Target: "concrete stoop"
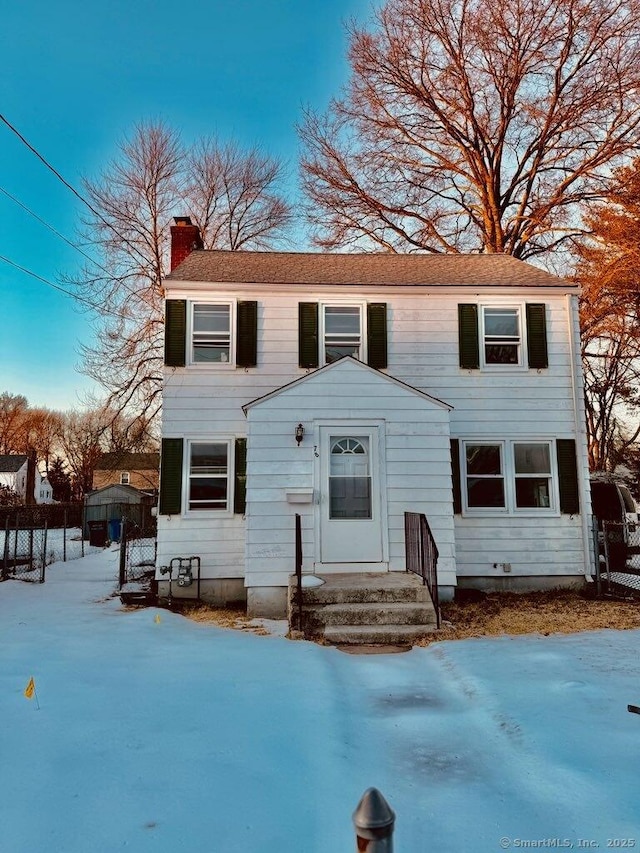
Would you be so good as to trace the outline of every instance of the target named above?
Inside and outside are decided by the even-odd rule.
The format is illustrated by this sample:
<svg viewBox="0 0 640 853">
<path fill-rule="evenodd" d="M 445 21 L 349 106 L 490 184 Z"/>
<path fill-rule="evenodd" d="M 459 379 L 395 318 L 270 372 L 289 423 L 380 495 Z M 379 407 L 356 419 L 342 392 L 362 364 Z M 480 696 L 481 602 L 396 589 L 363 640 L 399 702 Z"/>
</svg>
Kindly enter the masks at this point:
<svg viewBox="0 0 640 853">
<path fill-rule="evenodd" d="M 331 644 L 410 645 L 426 634 L 436 630 L 436 614 L 428 589 L 416 575 L 401 572 L 384 573 L 332 574 L 323 576 L 324 584 L 303 589 L 302 630 L 306 638 L 323 640 Z M 295 606 L 296 577 L 289 578 L 288 608 L 290 625 L 297 626 Z"/>
</svg>

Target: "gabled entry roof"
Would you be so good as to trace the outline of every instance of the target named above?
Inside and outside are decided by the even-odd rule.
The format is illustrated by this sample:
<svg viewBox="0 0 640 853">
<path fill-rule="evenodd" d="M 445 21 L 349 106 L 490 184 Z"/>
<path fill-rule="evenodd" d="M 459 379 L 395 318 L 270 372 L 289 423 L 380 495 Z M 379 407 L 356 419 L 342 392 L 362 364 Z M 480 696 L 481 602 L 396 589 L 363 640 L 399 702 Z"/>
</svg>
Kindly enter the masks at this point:
<svg viewBox="0 0 640 853">
<path fill-rule="evenodd" d="M 350 356 L 346 356 L 337 361 L 312 371 L 303 376 L 245 404 L 242 408 L 246 416 L 248 410 L 307 382 L 311 382 L 321 374 L 325 376 L 330 373 L 335 373 L 334 380 L 339 383 L 341 374 L 348 369 L 356 368 L 378 377 L 381 381 L 390 383 L 401 388 L 409 393 L 413 394 L 436 406 L 448 411 L 453 410 L 453 406 L 418 389 L 396 378 L 371 367 Z"/>
</svg>

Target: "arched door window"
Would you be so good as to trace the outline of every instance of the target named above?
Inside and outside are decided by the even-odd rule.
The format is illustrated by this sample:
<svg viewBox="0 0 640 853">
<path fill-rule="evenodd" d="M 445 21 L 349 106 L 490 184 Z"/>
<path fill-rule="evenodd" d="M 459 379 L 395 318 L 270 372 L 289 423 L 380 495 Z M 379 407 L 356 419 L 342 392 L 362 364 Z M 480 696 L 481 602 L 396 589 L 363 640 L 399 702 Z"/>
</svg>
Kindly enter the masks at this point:
<svg viewBox="0 0 640 853">
<path fill-rule="evenodd" d="M 329 518 L 334 519 L 370 519 L 372 515 L 371 492 L 371 472 L 369 436 L 332 436 L 330 440 L 329 491 Z"/>
</svg>

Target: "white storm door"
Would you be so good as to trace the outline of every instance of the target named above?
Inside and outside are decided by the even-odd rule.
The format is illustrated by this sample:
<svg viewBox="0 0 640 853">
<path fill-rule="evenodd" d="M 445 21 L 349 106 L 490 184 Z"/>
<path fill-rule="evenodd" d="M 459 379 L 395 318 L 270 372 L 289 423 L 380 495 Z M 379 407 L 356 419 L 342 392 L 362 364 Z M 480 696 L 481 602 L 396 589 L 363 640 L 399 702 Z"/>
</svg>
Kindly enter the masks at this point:
<svg viewBox="0 0 640 853">
<path fill-rule="evenodd" d="M 321 452 L 320 547 L 322 563 L 375 563 L 383 560 L 380 501 L 380 467 L 378 461 L 378 431 L 376 427 L 352 429 L 321 427 Z"/>
</svg>

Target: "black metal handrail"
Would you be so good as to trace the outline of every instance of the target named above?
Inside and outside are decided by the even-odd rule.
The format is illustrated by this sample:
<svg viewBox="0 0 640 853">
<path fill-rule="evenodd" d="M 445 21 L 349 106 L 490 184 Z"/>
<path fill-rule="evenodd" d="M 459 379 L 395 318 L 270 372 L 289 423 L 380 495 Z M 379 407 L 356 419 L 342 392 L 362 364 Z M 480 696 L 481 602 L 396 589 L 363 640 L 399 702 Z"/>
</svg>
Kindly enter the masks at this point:
<svg viewBox="0 0 640 853">
<path fill-rule="evenodd" d="M 295 556 L 296 590 L 295 600 L 297 616 L 297 630 L 302 631 L 302 621 L 303 617 L 302 613 L 303 605 L 302 580 L 302 546 L 301 523 L 301 518 L 300 514 L 295 514 Z"/>
<path fill-rule="evenodd" d="M 439 552 L 425 514 L 410 512 L 404 512 L 406 570 L 420 576 L 429 590 L 436 614 L 437 627 L 440 628 L 440 614 L 438 588 L 437 567 Z"/>
</svg>

